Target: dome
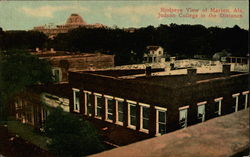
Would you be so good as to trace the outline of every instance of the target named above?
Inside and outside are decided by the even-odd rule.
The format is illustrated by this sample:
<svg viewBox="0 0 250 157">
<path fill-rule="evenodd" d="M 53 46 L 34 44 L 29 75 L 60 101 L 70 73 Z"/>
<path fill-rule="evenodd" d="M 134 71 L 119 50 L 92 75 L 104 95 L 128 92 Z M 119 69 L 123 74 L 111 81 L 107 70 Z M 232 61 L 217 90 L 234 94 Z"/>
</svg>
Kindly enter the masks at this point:
<svg viewBox="0 0 250 157">
<path fill-rule="evenodd" d="M 66 24 L 67 25 L 86 25 L 85 21 L 84 21 L 80 15 L 76 14 L 71 14 L 69 18 L 67 19 Z"/>
</svg>

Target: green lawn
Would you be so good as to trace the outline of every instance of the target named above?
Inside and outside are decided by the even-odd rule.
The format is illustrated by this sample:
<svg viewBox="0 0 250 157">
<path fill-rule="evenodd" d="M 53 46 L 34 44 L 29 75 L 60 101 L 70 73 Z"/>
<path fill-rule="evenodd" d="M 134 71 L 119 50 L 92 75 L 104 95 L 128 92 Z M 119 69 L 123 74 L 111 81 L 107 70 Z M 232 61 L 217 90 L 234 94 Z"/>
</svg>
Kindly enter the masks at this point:
<svg viewBox="0 0 250 157">
<path fill-rule="evenodd" d="M 19 135 L 22 139 L 26 140 L 35 145 L 45 150 L 48 150 L 46 143 L 46 141 L 50 138 L 41 135 L 35 132 L 33 127 L 29 126 L 30 125 L 23 124 L 20 122 L 19 121 L 11 120 L 12 121 L 7 121 L 8 131 L 14 134 Z"/>
</svg>

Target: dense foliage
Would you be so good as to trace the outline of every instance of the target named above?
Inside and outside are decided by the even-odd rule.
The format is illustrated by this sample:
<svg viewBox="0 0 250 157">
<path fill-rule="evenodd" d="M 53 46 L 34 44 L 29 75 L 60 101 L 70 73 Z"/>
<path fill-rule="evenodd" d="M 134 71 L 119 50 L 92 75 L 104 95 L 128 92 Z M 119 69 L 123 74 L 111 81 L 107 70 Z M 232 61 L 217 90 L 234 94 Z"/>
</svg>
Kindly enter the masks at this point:
<svg viewBox="0 0 250 157">
<path fill-rule="evenodd" d="M 82 28 L 76 29 L 66 34 L 61 34 L 56 37 L 51 46 L 55 47 L 57 49 L 73 51 L 91 52 L 96 51 L 102 51 L 116 55 L 117 64 L 127 64 L 134 61 L 135 62 L 140 62 L 145 51 L 146 46 L 151 45 L 161 45 L 167 53 L 171 55 L 181 55 L 187 57 L 191 57 L 195 54 L 200 54 L 207 55 L 211 57 L 214 53 L 222 51 L 223 49 L 235 56 L 245 56 L 247 52 L 247 47 L 248 31 L 235 26 L 232 28 L 223 28 L 213 27 L 207 28 L 201 25 L 180 25 L 172 24 L 170 25 L 161 25 L 158 27 L 149 26 L 145 28 L 141 28 L 132 33 L 119 29 L 105 29 L 101 28 L 97 29 L 90 29 Z M 135 56 L 130 52 L 135 51 Z"/>
<path fill-rule="evenodd" d="M 7 109 L 6 108 L 9 101 L 14 95 L 24 90 L 27 86 L 39 83 L 47 83 L 52 82 L 52 77 L 51 68 L 48 62 L 44 60 L 41 60 L 37 57 L 22 51 L 2 51 L 0 54 L 0 120 L 4 118 L 7 113 Z"/>
<path fill-rule="evenodd" d="M 225 50 L 235 56 L 245 56 L 248 51 L 248 30 L 242 29 L 236 25 L 231 28 L 227 28 L 211 27 L 207 28 L 201 25 L 183 25 L 171 24 L 169 25 L 161 25 L 157 27 L 150 26 L 143 28 L 135 29 L 134 32 L 125 31 L 124 29 L 114 28 L 98 28 L 94 29 L 86 28 L 78 28 L 64 34 L 60 34 L 53 40 L 47 39 L 44 34 L 32 31 L 24 32 L 25 31 L 0 32 L 0 37 L 4 35 L 4 40 L 0 42 L 4 42 L 5 48 L 33 48 L 37 47 L 42 48 L 55 48 L 55 50 L 62 50 L 86 52 L 93 52 L 97 51 L 116 55 L 116 63 L 117 65 L 134 63 L 142 61 L 142 57 L 147 45 L 161 45 L 167 53 L 171 55 L 189 57 L 193 57 L 194 54 L 199 54 L 206 55 L 211 57 L 214 53 Z M 131 53 L 132 50 L 135 53 Z"/>
<path fill-rule="evenodd" d="M 83 156 L 99 152 L 103 150 L 103 146 L 100 141 L 96 131 L 94 127 L 93 127 L 86 121 L 84 121 L 80 118 L 79 117 L 69 113 L 63 112 L 64 111 L 60 108 L 55 108 L 57 109 L 52 109 L 50 113 L 45 122 L 45 132 L 47 136 L 51 138 L 51 140 L 48 146 L 51 152 L 53 152 L 57 155 L 61 157 L 76 157 Z"/>
<path fill-rule="evenodd" d="M 30 49 L 34 49 L 37 47 L 46 47 L 46 44 L 48 39 L 46 35 L 40 32 L 32 31 L 11 31 L 1 32 L 1 28 L 0 31 L 0 50 L 3 49 L 7 50 L 18 49 L 26 49 L 24 50 Z"/>
</svg>

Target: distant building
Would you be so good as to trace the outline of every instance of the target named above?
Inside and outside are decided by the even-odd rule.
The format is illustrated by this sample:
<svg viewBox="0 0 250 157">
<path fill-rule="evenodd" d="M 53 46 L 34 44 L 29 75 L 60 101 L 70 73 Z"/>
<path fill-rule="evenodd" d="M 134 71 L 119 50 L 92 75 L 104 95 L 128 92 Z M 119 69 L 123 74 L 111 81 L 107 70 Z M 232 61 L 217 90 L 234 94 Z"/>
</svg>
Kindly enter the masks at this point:
<svg viewBox="0 0 250 157">
<path fill-rule="evenodd" d="M 249 57 L 237 57 L 231 56 L 229 57 L 221 57 L 221 62 L 226 63 L 231 65 L 231 70 L 234 71 L 249 72 L 249 66 L 250 60 L 249 62 Z"/>
<path fill-rule="evenodd" d="M 36 31 L 42 32 L 51 38 L 52 38 L 58 34 L 61 33 L 66 33 L 71 30 L 74 29 L 81 27 L 92 28 L 99 28 L 106 27 L 105 25 L 97 23 L 95 24 L 87 24 L 80 15 L 73 13 L 75 14 L 71 14 L 64 25 L 59 25 L 53 26 L 52 24 L 41 26 L 37 26 L 32 29 Z"/>
<path fill-rule="evenodd" d="M 52 72 L 54 76 L 55 81 L 58 82 L 67 82 L 68 80 L 68 71 L 91 70 L 114 67 L 114 55 L 110 55 L 99 53 L 78 53 L 62 51 L 55 51 L 53 48 L 49 51 L 40 51 L 38 48 L 36 52 L 32 52 L 32 54 L 37 56 L 41 59 L 43 59 L 48 60 L 52 67 Z"/>
<path fill-rule="evenodd" d="M 144 53 L 144 63 L 154 63 L 165 62 L 165 56 L 163 48 L 160 46 L 147 46 L 146 49 L 146 53 Z"/>
<path fill-rule="evenodd" d="M 126 32 L 133 33 L 139 28 L 130 27 L 128 28 L 124 28 L 122 29 Z"/>
<path fill-rule="evenodd" d="M 249 75 L 246 73 L 230 73 L 230 66 L 224 64 L 222 73 L 197 74 L 195 69 L 188 69 L 187 75 L 154 75 L 149 72 L 143 75 L 134 74 L 134 78 L 125 71 L 103 71 L 81 72 L 73 72 L 69 74 L 69 83 L 73 92 L 70 104 L 70 111 L 74 113 L 79 113 L 107 123 L 111 123 L 119 125 L 141 132 L 152 135 L 160 135 L 178 129 L 219 116 L 240 110 L 248 107 L 248 89 L 247 85 Z"/>
</svg>

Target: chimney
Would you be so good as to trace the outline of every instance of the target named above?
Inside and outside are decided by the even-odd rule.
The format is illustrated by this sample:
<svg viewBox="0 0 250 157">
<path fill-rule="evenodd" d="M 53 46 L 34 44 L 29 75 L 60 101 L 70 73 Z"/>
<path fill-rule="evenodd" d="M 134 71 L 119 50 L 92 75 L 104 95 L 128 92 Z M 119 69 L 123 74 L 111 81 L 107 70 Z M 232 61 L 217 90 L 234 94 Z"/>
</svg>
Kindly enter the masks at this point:
<svg viewBox="0 0 250 157">
<path fill-rule="evenodd" d="M 52 48 L 50 49 L 51 53 L 54 53 L 54 48 Z"/>
<path fill-rule="evenodd" d="M 174 63 L 170 63 L 170 70 L 174 70 L 175 68 Z"/>
<path fill-rule="evenodd" d="M 152 73 L 152 71 L 150 70 L 152 70 L 151 66 L 147 66 L 149 67 L 146 67 L 145 74 L 146 72 L 146 77 L 150 77 Z"/>
<path fill-rule="evenodd" d="M 170 63 L 174 63 L 176 59 L 176 57 L 170 57 Z"/>
<path fill-rule="evenodd" d="M 187 77 L 189 82 L 191 83 L 195 83 L 196 79 L 197 71 L 197 69 L 193 68 L 189 68 L 191 69 L 187 69 Z"/>
<path fill-rule="evenodd" d="M 36 52 L 40 52 L 40 50 L 37 46 L 36 51 Z"/>
<path fill-rule="evenodd" d="M 231 65 L 229 64 L 223 64 L 222 67 L 222 73 L 226 75 L 227 76 L 231 75 L 230 74 L 231 69 L 230 71 L 231 68 Z"/>
</svg>

